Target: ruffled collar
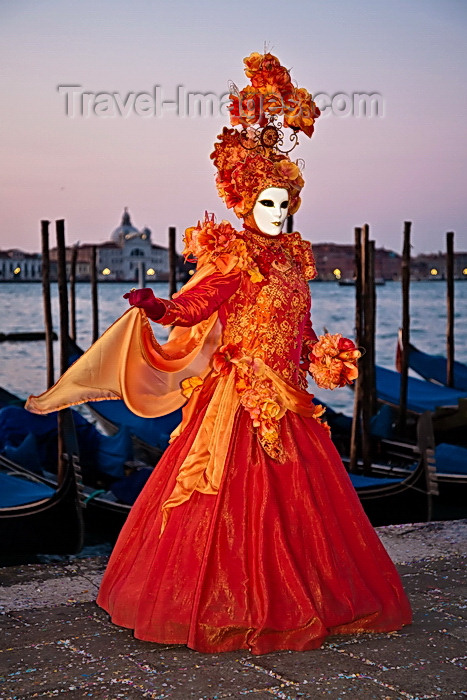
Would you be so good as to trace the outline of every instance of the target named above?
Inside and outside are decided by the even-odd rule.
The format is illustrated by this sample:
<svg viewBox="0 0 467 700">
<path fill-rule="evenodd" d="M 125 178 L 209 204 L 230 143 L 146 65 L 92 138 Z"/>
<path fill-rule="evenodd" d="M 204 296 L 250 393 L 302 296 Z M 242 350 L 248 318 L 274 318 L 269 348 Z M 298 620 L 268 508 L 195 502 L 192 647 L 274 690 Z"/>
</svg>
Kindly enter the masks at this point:
<svg viewBox="0 0 467 700">
<path fill-rule="evenodd" d="M 270 236 L 250 227 L 244 225 L 244 239 L 261 273 L 266 276 L 272 267 L 276 267 L 277 262 L 280 266 L 287 266 L 294 260 L 302 269 L 306 279 L 313 279 L 316 275 L 316 267 L 310 243 L 303 240 L 298 232 L 286 233 L 282 232 L 275 236 Z"/>
</svg>

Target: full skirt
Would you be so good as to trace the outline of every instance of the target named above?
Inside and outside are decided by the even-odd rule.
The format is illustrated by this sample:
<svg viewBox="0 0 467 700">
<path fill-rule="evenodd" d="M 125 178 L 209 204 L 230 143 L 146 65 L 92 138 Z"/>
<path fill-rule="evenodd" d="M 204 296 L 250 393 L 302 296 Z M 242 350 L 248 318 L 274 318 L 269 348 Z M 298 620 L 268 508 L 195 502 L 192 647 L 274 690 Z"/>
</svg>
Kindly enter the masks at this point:
<svg viewBox="0 0 467 700">
<path fill-rule="evenodd" d="M 136 638 L 166 644 L 184 644 L 203 653 L 248 649 L 255 655 L 283 649 L 304 650 L 319 647 L 327 636 L 365 632 L 389 632 L 411 622 L 410 606 L 394 566 L 366 516 L 336 450 L 324 428 L 316 421 L 288 411 L 281 421 L 281 436 L 287 458 L 285 463 L 275 462 L 264 452 L 251 425 L 250 415 L 241 406 L 237 411 L 220 488 L 217 496 L 194 492 L 188 500 L 173 509 L 161 536 L 162 506 L 172 492 L 180 465 L 187 456 L 205 413 L 201 410 L 164 454 L 131 511 L 119 537 L 103 579 L 97 603 L 109 612 L 115 624 L 133 629 Z"/>
</svg>

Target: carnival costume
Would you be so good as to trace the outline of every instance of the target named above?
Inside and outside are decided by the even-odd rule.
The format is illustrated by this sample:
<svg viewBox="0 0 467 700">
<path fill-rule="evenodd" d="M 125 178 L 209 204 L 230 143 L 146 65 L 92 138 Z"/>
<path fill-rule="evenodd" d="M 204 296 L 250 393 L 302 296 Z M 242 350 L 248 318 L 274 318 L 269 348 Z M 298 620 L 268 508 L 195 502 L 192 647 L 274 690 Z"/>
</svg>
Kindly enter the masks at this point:
<svg viewBox="0 0 467 700">
<path fill-rule="evenodd" d="M 292 86 L 289 73 L 272 54 L 253 54 L 244 61 L 251 84 L 242 91 L 232 90 L 231 127 L 220 135 L 213 154 L 219 194 L 245 224 L 240 231 L 209 216 L 185 233 L 185 255 L 197 259 L 197 272 L 177 295 L 168 301 L 155 298 L 149 289 L 129 293 L 130 308 L 47 393 L 29 399 L 28 409 L 43 413 L 86 401 L 121 397 L 136 414 L 147 417 L 161 415 L 184 405 L 182 421 L 125 523 L 105 572 L 97 602 L 108 611 L 116 624 L 133 629 L 136 638 L 162 643 L 181 643 L 204 653 L 246 649 L 258 655 L 280 649 L 303 650 L 318 647 L 328 635 L 394 631 L 411 621 L 411 611 L 397 572 L 367 518 L 332 441 L 320 406 L 315 405 L 307 388 L 307 370 L 321 387 L 334 388 L 355 380 L 358 349 L 340 334 L 317 337 L 311 325 L 309 282 L 316 274 L 311 246 L 296 233 L 269 236 L 259 231 L 252 212 L 259 195 L 270 187 L 288 191 L 288 214 L 298 210 L 303 179 L 300 167 L 285 153 L 283 129 L 291 129 L 292 145 L 299 131 L 311 136 L 319 111 L 306 90 Z M 158 345 L 148 319 L 174 327 L 166 344 Z"/>
</svg>

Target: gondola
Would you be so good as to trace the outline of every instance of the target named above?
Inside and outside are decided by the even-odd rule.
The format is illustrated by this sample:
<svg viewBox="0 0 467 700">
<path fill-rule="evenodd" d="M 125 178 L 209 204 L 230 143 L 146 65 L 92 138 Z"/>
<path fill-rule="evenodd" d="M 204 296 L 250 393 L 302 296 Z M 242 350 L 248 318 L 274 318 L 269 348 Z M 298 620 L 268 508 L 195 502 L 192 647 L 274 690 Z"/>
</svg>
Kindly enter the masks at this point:
<svg viewBox="0 0 467 700">
<path fill-rule="evenodd" d="M 447 387 L 447 359 L 440 355 L 430 355 L 419 350 L 414 346 L 409 344 L 408 365 L 412 369 L 424 379 L 419 379 L 412 377 L 408 377 L 408 411 L 415 411 L 422 406 L 429 410 L 435 411 L 433 419 L 436 442 L 450 443 L 467 447 L 467 366 L 459 362 L 454 362 L 453 371 L 454 387 Z M 393 386 L 392 393 L 399 391 L 399 380 L 397 375 L 401 367 L 401 335 L 399 332 L 396 357 L 396 368 L 398 372 L 393 373 L 392 382 Z M 380 381 L 384 394 L 389 383 L 385 377 L 381 377 Z M 386 396 L 389 404 L 395 400 L 396 396 Z"/>
<path fill-rule="evenodd" d="M 467 448 L 463 446 L 441 443 L 436 446 L 435 451 L 440 497 L 440 510 L 445 511 L 452 512 L 452 508 L 456 510 L 456 517 L 467 517 Z"/>
<path fill-rule="evenodd" d="M 82 510 L 83 504 L 82 486 L 77 447 L 70 411 L 66 409 L 63 413 L 65 452 L 63 456 L 63 475 L 58 485 L 50 485 L 46 479 L 0 455 L 0 555 L 35 554 L 39 553 L 56 554 L 69 554 L 79 552 L 83 546 L 84 530 Z"/>
<path fill-rule="evenodd" d="M 392 467 L 391 474 L 384 474 L 384 467 L 378 472 L 375 466 L 375 471 L 370 477 L 352 474 L 351 478 L 358 495 L 371 521 L 377 525 L 428 520 L 430 516 L 431 497 L 435 491 L 434 478 L 432 464 L 427 461 L 426 454 L 420 452 L 415 457 L 411 446 L 401 462 L 405 465 L 405 473 Z M 83 486 L 83 494 L 86 504 L 86 523 L 89 528 L 104 532 L 111 539 L 115 538 L 122 526 L 131 508 L 131 502 L 124 502 L 117 497 L 123 492 L 118 490 L 119 481 L 102 488 L 87 485 Z M 46 481 L 50 486 L 54 486 L 56 477 L 52 474 L 46 474 Z M 121 482 L 125 497 L 129 496 L 127 487 Z M 413 471 L 409 471 L 407 465 L 412 465 L 415 460 L 417 464 Z M 401 464 L 400 454 L 396 464 Z"/>
<path fill-rule="evenodd" d="M 80 484 L 81 499 L 85 507 L 84 516 L 86 528 L 112 538 L 117 534 L 126 518 L 133 502 L 152 471 L 152 466 L 133 458 L 133 450 L 128 429 L 124 427 L 111 437 L 101 434 L 82 415 L 71 409 L 71 414 L 75 428 L 76 448 L 74 454 L 82 453 L 80 460 L 84 482 Z M 22 408 L 23 402 L 19 398 L 7 391 L 0 392 L 0 443 L 1 461 L 9 475 L 8 491 L 13 495 L 16 491 L 18 499 L 25 489 L 24 483 L 16 481 L 13 477 L 28 479 L 29 500 L 36 500 L 35 493 L 42 498 L 51 497 L 57 490 L 56 454 L 57 450 L 57 421 L 55 413 L 44 416 L 30 414 Z M 8 489 L 5 480 L 4 493 Z"/>
<path fill-rule="evenodd" d="M 434 412 L 440 407 L 450 407 L 457 408 L 460 399 L 467 398 L 467 390 L 458 390 L 428 382 L 424 380 L 408 376 L 407 410 L 416 415 L 420 415 L 426 411 Z M 399 372 L 376 365 L 375 369 L 376 381 L 376 395 L 379 402 L 398 407 L 400 402 L 400 376 Z"/>
<path fill-rule="evenodd" d="M 433 452 L 434 460 L 432 466 L 436 465 L 436 483 L 432 484 L 432 508 L 435 520 L 467 518 L 467 447 L 442 442 L 434 446 Z M 414 465 L 420 454 L 419 446 L 404 442 L 398 442 L 394 440 L 382 439 L 380 443 L 380 451 L 388 457 L 385 464 L 381 462 L 372 466 L 372 475 L 388 478 L 398 477 L 409 478 L 414 475 Z M 436 425 L 432 421 L 432 428 Z M 428 473 L 431 479 L 432 473 Z"/>
<path fill-rule="evenodd" d="M 83 511 L 84 524 L 86 532 L 94 533 L 111 541 L 115 541 L 132 507 L 132 503 L 126 503 L 118 499 L 118 498 L 110 488 L 106 489 L 95 488 L 83 484 L 81 487 L 81 497 L 84 510 Z M 43 478 L 43 482 L 51 489 L 55 488 L 56 484 L 56 474 L 45 472 Z"/>
<path fill-rule="evenodd" d="M 374 526 L 415 522 L 426 522 L 432 520 L 433 504 L 433 497 L 438 495 L 438 484 L 434 451 L 434 440 L 430 413 L 426 412 L 420 416 L 417 426 L 418 446 L 384 441 L 386 447 L 382 450 L 380 462 L 372 463 L 370 475 L 349 473 L 351 480 L 367 515 Z M 344 465 L 348 462 L 344 457 Z"/>
<path fill-rule="evenodd" d="M 106 535 L 111 539 L 117 535 L 126 518 L 137 495 L 152 471 L 154 452 L 141 441 L 136 450 L 132 446 L 128 424 L 119 425 L 109 422 L 111 436 L 101 434 L 81 415 L 71 408 L 71 413 L 76 423 L 77 444 L 76 455 L 81 450 L 81 463 L 84 482 L 81 486 L 82 501 L 85 506 L 84 515 L 86 528 Z M 0 388 L 0 451 L 7 453 L 1 459 L 7 470 L 28 479 L 33 485 L 28 488 L 51 497 L 57 489 L 56 459 L 56 422 L 55 413 L 44 416 L 31 415 L 23 409 L 24 401 L 7 390 Z M 23 444 L 34 441 L 33 453 L 22 448 Z M 5 437 L 10 442 L 14 442 L 19 446 L 15 448 L 5 446 Z M 11 488 L 16 484 L 19 493 L 23 484 L 10 480 Z M 142 460 L 140 455 L 149 453 L 149 460 Z M 17 456 L 16 450 L 21 450 L 21 461 Z M 108 401 L 103 403 L 110 404 L 123 402 Z M 34 447 L 40 458 L 34 454 Z M 159 448 L 158 457 L 163 452 Z"/>
<path fill-rule="evenodd" d="M 428 354 L 416 348 L 413 344 L 409 344 L 408 362 L 408 366 L 425 379 L 431 382 L 442 385 L 447 386 L 447 357 L 440 355 Z M 461 391 L 467 392 L 467 365 L 458 361 L 454 361 L 453 368 L 453 384 L 452 388 Z M 396 363 L 396 367 L 400 372 L 400 360 L 401 338 L 399 333 Z"/>
</svg>

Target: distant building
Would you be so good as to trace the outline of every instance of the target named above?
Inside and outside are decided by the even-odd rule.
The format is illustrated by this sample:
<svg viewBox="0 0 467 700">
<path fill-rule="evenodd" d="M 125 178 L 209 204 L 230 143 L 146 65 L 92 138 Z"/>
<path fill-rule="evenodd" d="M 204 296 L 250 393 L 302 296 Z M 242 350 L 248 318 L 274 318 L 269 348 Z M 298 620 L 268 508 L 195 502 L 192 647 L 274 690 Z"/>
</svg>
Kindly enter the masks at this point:
<svg viewBox="0 0 467 700">
<path fill-rule="evenodd" d="M 354 246 L 331 243 L 320 243 L 312 245 L 318 272 L 318 280 L 354 279 Z M 421 254 L 411 258 L 410 268 L 412 280 L 441 279 L 446 279 L 446 256 L 444 252 L 428 254 Z M 400 279 L 401 271 L 401 257 L 397 252 L 378 247 L 375 251 L 375 278 L 387 281 Z M 460 280 L 467 280 L 467 252 L 454 252 L 454 278 Z"/>
<path fill-rule="evenodd" d="M 146 277 L 164 280 L 168 279 L 169 271 L 169 256 L 168 249 L 151 242 L 151 230 L 145 227 L 140 231 L 133 226 L 127 209 L 125 208 L 120 226 L 115 229 L 111 235 L 111 241 L 98 247 L 98 278 L 128 281 L 138 280 L 138 267 L 143 263 Z"/>
<path fill-rule="evenodd" d="M 28 253 L 15 249 L 11 249 L 4 251 L 0 251 L 0 281 L 10 281 L 14 280 L 23 281 L 36 281 L 41 280 L 42 272 L 42 256 L 37 253 Z"/>
<path fill-rule="evenodd" d="M 167 280 L 169 275 L 169 258 L 168 249 L 151 242 L 151 232 L 149 228 L 138 229 L 132 224 L 128 210 L 125 208 L 120 225 L 112 233 L 109 241 L 95 245 L 96 253 L 97 276 L 99 281 L 120 281 L 137 282 L 139 268 L 143 266 L 146 280 Z M 76 280 L 81 281 L 88 281 L 90 277 L 93 244 L 83 244 L 77 246 Z M 69 272 L 72 253 L 72 248 L 67 248 L 66 256 L 67 262 L 67 275 Z M 54 248 L 50 254 L 51 261 L 56 261 L 58 252 Z"/>
<path fill-rule="evenodd" d="M 420 254 L 411 261 L 411 274 L 414 279 L 446 279 L 446 255 L 441 252 L 435 254 Z M 454 279 L 467 279 L 467 252 L 455 252 L 453 261 L 454 273 Z"/>
<path fill-rule="evenodd" d="M 355 275 L 355 265 L 354 260 L 355 254 L 353 245 L 341 245 L 333 243 L 319 243 L 313 245 L 313 250 L 316 262 L 318 273 L 318 279 L 323 280 L 353 279 Z M 375 249 L 375 277 L 378 279 L 391 280 L 398 279 L 400 275 L 401 259 L 399 255 L 393 251 L 383 249 Z"/>
<path fill-rule="evenodd" d="M 322 280 L 351 279 L 354 275 L 354 247 L 351 245 L 339 245 L 332 243 L 319 243 L 313 245 L 313 249 L 318 275 L 317 279 Z"/>
</svg>

